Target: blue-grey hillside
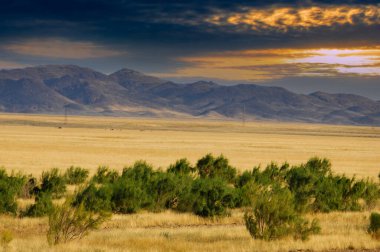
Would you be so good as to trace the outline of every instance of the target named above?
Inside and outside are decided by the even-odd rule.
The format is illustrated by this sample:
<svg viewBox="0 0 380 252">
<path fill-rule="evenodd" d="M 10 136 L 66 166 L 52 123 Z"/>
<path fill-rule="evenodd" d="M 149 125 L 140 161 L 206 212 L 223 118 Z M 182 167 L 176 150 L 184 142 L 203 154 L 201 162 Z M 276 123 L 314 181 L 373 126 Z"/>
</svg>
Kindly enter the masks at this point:
<svg viewBox="0 0 380 252">
<path fill-rule="evenodd" d="M 70 65 L 49 65 L 21 69 L 5 70 L 0 70 L 0 112 L 42 113 L 63 113 L 66 107 L 70 114 L 94 114 L 124 116 L 181 116 L 224 117 L 240 119 L 244 116 L 248 119 L 308 122 L 365 125 L 380 125 L 380 102 L 356 95 L 350 94 L 332 94 L 317 92 L 307 95 L 297 94 L 280 87 L 270 87 L 248 84 L 240 84 L 232 86 L 225 86 L 211 82 L 203 81 L 187 84 L 180 84 L 167 81 L 128 69 L 123 69 L 108 75 L 86 68 Z"/>
</svg>

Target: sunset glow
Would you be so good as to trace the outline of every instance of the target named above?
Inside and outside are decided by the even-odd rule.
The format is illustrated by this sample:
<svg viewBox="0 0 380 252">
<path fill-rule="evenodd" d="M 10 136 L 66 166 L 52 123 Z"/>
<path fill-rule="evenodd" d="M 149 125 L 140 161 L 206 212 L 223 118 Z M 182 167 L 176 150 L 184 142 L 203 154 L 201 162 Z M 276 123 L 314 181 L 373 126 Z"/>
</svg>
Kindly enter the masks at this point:
<svg viewBox="0 0 380 252">
<path fill-rule="evenodd" d="M 238 51 L 215 54 L 206 56 L 182 58 L 183 62 L 191 63 L 189 67 L 180 68 L 176 73 L 165 75 L 162 77 L 189 76 L 206 76 L 212 78 L 236 79 L 254 81 L 260 81 L 291 76 L 327 76 L 356 75 L 380 75 L 380 49 L 376 48 L 363 48 L 359 49 L 309 49 L 305 50 L 285 49 L 246 51 Z"/>
<path fill-rule="evenodd" d="M 338 25 L 345 25 L 364 24 L 371 25 L 380 23 L 380 7 L 375 5 L 371 5 L 367 6 L 314 6 L 301 8 L 297 7 L 266 8 L 262 9 L 252 8 L 244 8 L 239 12 L 231 12 L 233 13 L 224 12 L 214 15 L 206 19 L 205 22 L 216 25 L 248 26 L 251 30 L 259 31 L 269 29 L 274 29 L 285 32 L 291 29 L 309 29 L 315 27 Z"/>
<path fill-rule="evenodd" d="M 316 54 L 313 56 L 295 60 L 292 62 L 301 63 L 310 63 L 333 64 L 339 64 L 351 66 L 373 65 L 379 62 L 380 53 L 380 49 L 321 49 L 317 50 L 313 50 L 307 51 L 312 54 Z"/>
</svg>

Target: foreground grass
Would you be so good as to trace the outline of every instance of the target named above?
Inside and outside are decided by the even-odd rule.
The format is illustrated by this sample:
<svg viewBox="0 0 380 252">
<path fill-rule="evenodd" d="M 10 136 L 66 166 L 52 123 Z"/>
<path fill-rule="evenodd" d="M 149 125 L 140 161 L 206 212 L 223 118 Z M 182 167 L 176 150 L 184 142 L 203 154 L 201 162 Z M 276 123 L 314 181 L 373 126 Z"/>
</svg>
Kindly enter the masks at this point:
<svg viewBox="0 0 380 252">
<path fill-rule="evenodd" d="M 211 220 L 198 217 L 191 214 L 181 214 L 168 211 L 161 213 L 142 213 L 134 215 L 115 215 L 111 220 L 104 224 L 100 230 L 93 232 L 82 240 L 60 245 L 55 247 L 49 247 L 46 240 L 47 218 L 32 219 L 26 218 L 20 219 L 4 216 L 0 217 L 0 230 L 6 229 L 14 232 L 14 239 L 8 247 L 8 251 L 280 251 L 311 250 L 315 251 L 338 250 L 367 249 L 380 250 L 380 242 L 373 239 L 366 232 L 370 212 L 360 212 L 317 214 L 309 217 L 319 218 L 322 229 L 321 234 L 312 236 L 307 242 L 295 241 L 292 238 L 268 242 L 252 239 L 245 228 L 242 219 L 242 212 L 238 210 L 232 212 L 231 217 Z"/>
</svg>

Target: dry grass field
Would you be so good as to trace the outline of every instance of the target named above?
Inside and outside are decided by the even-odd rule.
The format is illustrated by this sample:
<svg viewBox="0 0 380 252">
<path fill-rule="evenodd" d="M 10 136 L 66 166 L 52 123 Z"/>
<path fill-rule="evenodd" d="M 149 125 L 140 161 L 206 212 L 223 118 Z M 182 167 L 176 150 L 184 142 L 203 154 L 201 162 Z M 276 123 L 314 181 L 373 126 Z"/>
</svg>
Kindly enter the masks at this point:
<svg viewBox="0 0 380 252">
<path fill-rule="evenodd" d="M 325 157 L 331 159 L 334 172 L 376 179 L 380 169 L 380 128 L 267 122 L 250 122 L 244 123 L 231 121 L 191 120 L 133 119 L 101 117 L 69 117 L 66 125 L 62 116 L 18 115 L 2 114 L 0 118 L 0 165 L 9 170 L 17 170 L 37 176 L 43 171 L 53 167 L 66 168 L 72 165 L 78 165 L 93 171 L 100 165 L 104 164 L 116 169 L 121 169 L 139 159 L 143 159 L 158 167 L 165 167 L 181 157 L 187 157 L 193 163 L 208 152 L 216 154 L 223 153 L 233 165 L 240 169 L 249 169 L 258 164 L 265 165 L 271 161 L 281 162 L 286 161 L 292 164 L 298 164 L 313 156 Z M 369 212 L 317 214 L 309 217 L 316 217 L 321 222 L 322 232 L 305 242 L 288 239 L 270 242 L 265 242 L 252 239 L 244 227 L 241 210 L 232 211 L 231 217 L 211 220 L 201 218 L 191 214 L 180 214 L 172 212 L 154 213 L 141 213 L 133 215 L 115 215 L 100 230 L 93 232 L 82 240 L 51 248 L 46 241 L 47 220 L 43 218 L 32 219 L 28 218 L 18 219 L 7 216 L 0 216 L 0 230 L 11 230 L 14 236 L 13 240 L 5 250 L 10 251 L 287 251 L 310 250 L 321 251 L 359 249 L 368 249 L 380 251 L 380 242 L 372 239 L 366 232 Z M 21 202 L 25 205 L 31 202 Z"/>
<path fill-rule="evenodd" d="M 11 230 L 14 234 L 14 239 L 9 245 L 6 251 L 164 251 L 259 251 L 331 251 L 360 250 L 364 249 L 374 251 L 380 251 L 380 242 L 373 239 L 366 232 L 369 212 L 353 213 L 341 213 L 319 214 L 313 216 L 320 220 L 322 230 L 321 234 L 312 236 L 307 242 L 295 241 L 290 238 L 281 240 L 268 242 L 252 239 L 246 230 L 242 218 L 242 212 L 234 211 L 231 217 L 215 220 L 202 219 L 191 214 L 180 214 L 171 212 L 157 213 L 141 213 L 134 215 L 116 215 L 99 230 L 93 232 L 88 236 L 81 240 L 49 248 L 45 235 L 47 228 L 47 219 L 43 218 L 37 219 L 24 218 L 20 219 L 4 216 L 0 218 L 0 230 L 4 229 Z"/>
<path fill-rule="evenodd" d="M 180 120 L 146 119 L 132 119 L 104 117 L 69 117 L 65 126 L 63 116 L 52 116 L 0 114 L 0 165 L 10 170 L 17 170 L 27 173 L 39 174 L 44 170 L 55 167 L 66 168 L 72 165 L 77 165 L 95 171 L 99 165 L 106 165 L 119 170 L 141 158 L 158 167 L 166 167 L 179 158 L 186 157 L 193 163 L 207 153 L 224 154 L 234 166 L 240 169 L 250 169 L 259 164 L 265 165 L 273 161 L 280 163 L 287 161 L 292 164 L 298 164 L 313 156 L 330 158 L 335 172 L 352 175 L 376 177 L 380 170 L 380 127 L 335 126 L 308 124 L 253 122 L 248 122 L 243 126 L 241 122 L 231 121 L 213 121 L 184 119 Z"/>
</svg>

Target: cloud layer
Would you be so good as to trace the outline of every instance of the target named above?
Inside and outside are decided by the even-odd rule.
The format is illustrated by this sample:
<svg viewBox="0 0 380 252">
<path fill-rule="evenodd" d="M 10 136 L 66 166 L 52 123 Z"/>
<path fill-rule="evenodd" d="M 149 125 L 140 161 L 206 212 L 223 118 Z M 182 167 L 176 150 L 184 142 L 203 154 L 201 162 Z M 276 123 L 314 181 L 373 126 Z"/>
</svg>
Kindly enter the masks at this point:
<svg viewBox="0 0 380 252">
<path fill-rule="evenodd" d="M 364 25 L 376 25 L 380 24 L 380 7 L 376 5 L 364 6 L 320 6 L 298 7 L 273 7 L 260 9 L 256 8 L 244 8 L 239 12 L 223 12 L 213 15 L 203 21 L 218 26 L 232 26 L 238 30 L 251 30 L 259 32 L 277 31 L 284 32 L 291 30 L 309 30 L 313 28 L 349 25 L 349 26 Z"/>
<path fill-rule="evenodd" d="M 225 52 L 195 57 L 186 57 L 178 59 L 188 63 L 188 66 L 179 69 L 175 72 L 168 74 L 163 74 L 162 77 L 175 77 L 208 76 L 214 78 L 220 78 L 228 80 L 237 80 L 249 82 L 259 82 L 292 77 L 313 76 L 317 77 L 327 76 L 331 77 L 366 76 L 380 76 L 380 49 L 376 48 L 363 48 L 359 49 L 273 49 Z"/>
<path fill-rule="evenodd" d="M 380 1 L 370 0 L 339 0 L 335 1 L 319 0 L 297 1 L 283 0 L 242 0 L 238 1 L 224 0 L 194 0 L 182 1 L 168 0 L 164 1 L 150 0 L 69 0 L 63 1 L 31 0 L 4 0 L 0 9 L 0 69 L 27 65 L 50 64 L 77 64 L 97 69 L 104 72 L 111 72 L 123 67 L 127 67 L 149 73 L 156 73 L 167 78 L 196 77 L 255 82 L 294 77 L 328 76 L 337 78 L 350 76 L 367 77 L 377 76 L 379 72 L 380 20 Z"/>
<path fill-rule="evenodd" d="M 82 42 L 72 41 L 57 39 L 49 39 L 35 39 L 19 42 L 7 44 L 2 46 L 3 50 L 18 54 L 40 57 L 52 58 L 71 59 L 82 59 L 99 58 L 103 58 L 126 54 L 126 52 L 121 52 L 114 50 L 108 49 L 103 46 L 97 45 L 91 42 Z"/>
</svg>

